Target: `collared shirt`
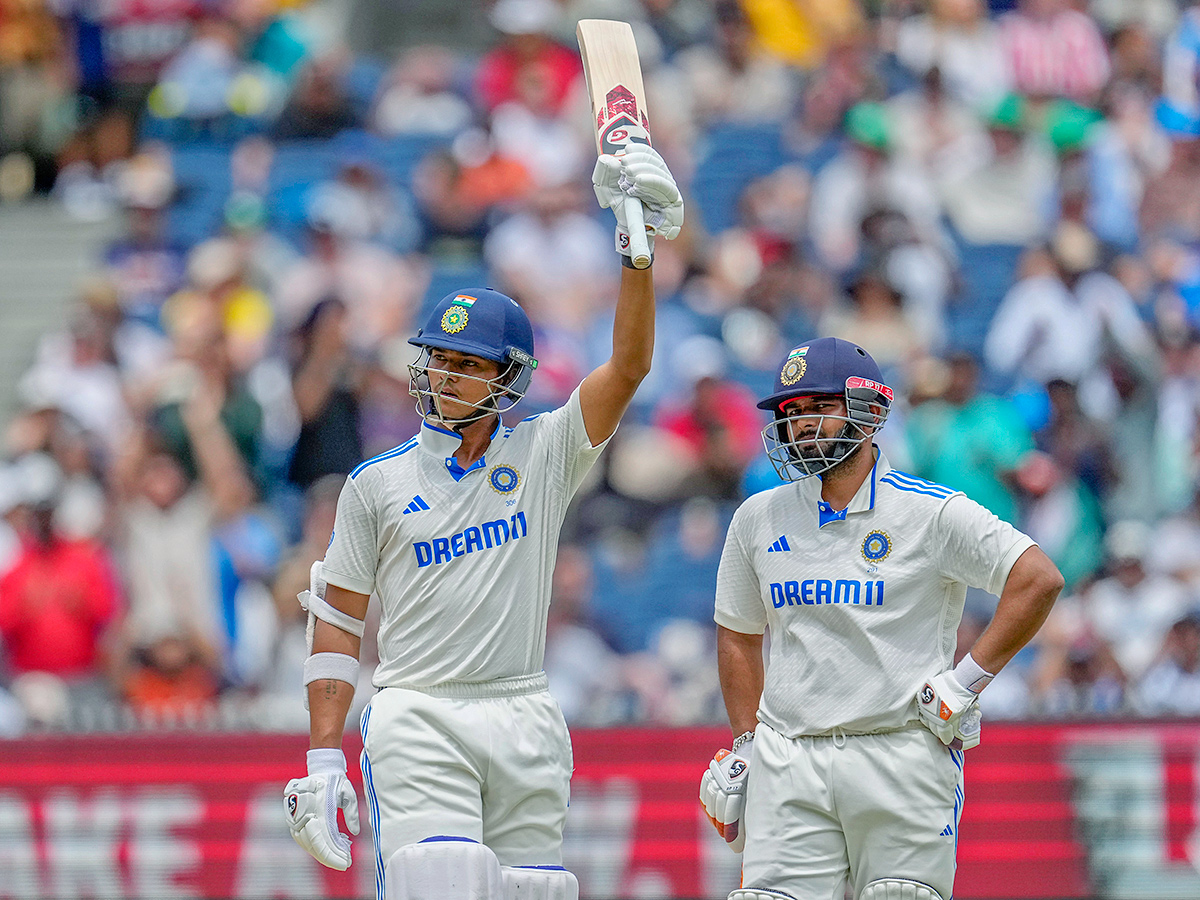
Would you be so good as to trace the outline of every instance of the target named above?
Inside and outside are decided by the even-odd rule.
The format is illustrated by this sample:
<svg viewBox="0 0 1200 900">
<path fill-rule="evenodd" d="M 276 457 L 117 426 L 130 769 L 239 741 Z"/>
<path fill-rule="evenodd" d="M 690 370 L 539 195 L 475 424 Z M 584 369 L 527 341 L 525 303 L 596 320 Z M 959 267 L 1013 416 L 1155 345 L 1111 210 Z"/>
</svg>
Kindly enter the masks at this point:
<svg viewBox="0 0 1200 900">
<path fill-rule="evenodd" d="M 460 445 L 459 435 L 427 424 L 408 442 L 359 466 L 348 478 L 339 500 L 333 538 L 325 556 L 324 575 L 329 583 L 360 593 L 375 593 L 380 600 L 379 663 L 374 678 L 375 686 L 430 686 L 450 681 L 477 682 L 537 673 L 542 670 L 551 581 L 560 530 L 570 499 L 607 442 L 594 448 L 588 440 L 577 389 L 562 408 L 523 420 L 514 427 L 498 426 L 483 458 L 463 469 L 453 457 Z"/>
<path fill-rule="evenodd" d="M 821 498 L 821 481 L 813 476 L 756 494 L 740 506 L 729 528 L 718 575 L 715 622 L 728 629 L 750 635 L 770 630 L 770 653 L 758 718 L 787 736 L 829 734 L 836 728 L 853 734 L 900 727 L 918 718 L 914 697 L 926 678 L 951 666 L 968 585 L 999 594 L 1016 559 L 1035 542 L 961 493 L 892 469 L 883 453 L 844 511 L 832 510 Z"/>
</svg>

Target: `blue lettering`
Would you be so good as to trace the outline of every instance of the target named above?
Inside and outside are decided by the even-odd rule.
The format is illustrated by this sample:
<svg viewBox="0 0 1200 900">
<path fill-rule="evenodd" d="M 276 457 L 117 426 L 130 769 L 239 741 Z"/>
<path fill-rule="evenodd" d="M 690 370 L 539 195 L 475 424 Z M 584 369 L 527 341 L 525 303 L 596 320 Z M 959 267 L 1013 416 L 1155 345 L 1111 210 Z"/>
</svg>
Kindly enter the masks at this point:
<svg viewBox="0 0 1200 900">
<path fill-rule="evenodd" d="M 464 538 L 463 533 L 456 533 L 450 537 L 451 552 L 453 557 L 463 556 L 465 552 L 463 548 Z"/>
<path fill-rule="evenodd" d="M 418 567 L 424 567 L 429 565 L 432 561 L 432 553 L 430 544 L 426 542 L 415 542 L 413 546 L 416 555 Z"/>
<path fill-rule="evenodd" d="M 800 586 L 800 595 L 802 603 L 806 605 L 813 605 L 814 602 L 812 594 L 814 581 L 811 578 L 802 582 Z"/>
<path fill-rule="evenodd" d="M 486 547 L 490 549 L 494 546 L 498 546 L 508 541 L 510 533 L 509 528 L 509 524 L 507 520 L 502 519 L 484 523 L 482 527 Z"/>
<path fill-rule="evenodd" d="M 433 540 L 433 547 L 434 561 L 437 565 L 452 558 L 450 547 L 450 541 L 446 538 L 440 537 Z"/>
<path fill-rule="evenodd" d="M 463 533 L 465 540 L 465 552 L 470 553 L 477 549 L 481 550 L 484 549 L 484 544 L 480 529 L 476 526 L 469 526 Z"/>
<path fill-rule="evenodd" d="M 800 605 L 799 584 L 795 581 L 788 581 L 784 583 L 784 591 L 786 600 L 788 605 Z"/>
<path fill-rule="evenodd" d="M 527 525 L 524 513 L 525 512 L 521 511 L 511 517 L 512 539 L 515 540 L 527 534 Z M 518 535 L 518 525 L 520 525 L 520 532 Z"/>
<path fill-rule="evenodd" d="M 847 603 L 860 604 L 860 583 L 856 580 L 845 580 L 839 579 L 834 584 L 833 603 Z"/>
<path fill-rule="evenodd" d="M 778 609 L 785 605 L 785 599 L 782 585 L 778 583 L 770 583 L 770 590 L 771 600 L 774 608 Z"/>
<path fill-rule="evenodd" d="M 827 604 L 832 602 L 832 581 L 823 579 L 816 582 L 816 604 Z"/>
<path fill-rule="evenodd" d="M 877 588 L 876 606 L 883 606 L 884 581 L 880 580 L 876 582 Z"/>
</svg>

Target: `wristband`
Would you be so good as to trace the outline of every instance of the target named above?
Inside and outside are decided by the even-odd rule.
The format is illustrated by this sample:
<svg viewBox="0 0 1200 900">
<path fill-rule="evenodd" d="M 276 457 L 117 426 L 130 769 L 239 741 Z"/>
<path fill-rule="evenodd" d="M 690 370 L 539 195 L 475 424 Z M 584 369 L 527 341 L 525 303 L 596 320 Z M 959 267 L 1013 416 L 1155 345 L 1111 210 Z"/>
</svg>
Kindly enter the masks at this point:
<svg viewBox="0 0 1200 900">
<path fill-rule="evenodd" d="M 340 774 L 346 773 L 347 769 L 345 757 L 343 751 L 337 748 L 316 748 L 307 751 L 306 758 L 308 772 L 310 776 L 335 773 Z"/>
<path fill-rule="evenodd" d="M 973 693 L 978 694 L 995 678 L 994 674 L 987 672 L 978 665 L 969 652 L 955 667 L 951 673 L 959 684 Z"/>
<path fill-rule="evenodd" d="M 747 731 L 740 735 L 734 739 L 731 748 L 731 752 L 736 753 L 738 752 L 739 748 L 753 740 L 755 735 L 755 731 Z"/>
</svg>

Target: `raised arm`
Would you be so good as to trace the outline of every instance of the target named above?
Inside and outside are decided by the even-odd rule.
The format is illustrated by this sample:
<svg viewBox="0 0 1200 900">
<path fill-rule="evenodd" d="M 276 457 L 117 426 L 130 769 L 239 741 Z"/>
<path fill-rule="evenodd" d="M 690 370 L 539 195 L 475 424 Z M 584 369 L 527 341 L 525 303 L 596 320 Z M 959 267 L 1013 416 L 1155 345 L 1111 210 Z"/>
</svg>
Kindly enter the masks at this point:
<svg viewBox="0 0 1200 900">
<path fill-rule="evenodd" d="M 655 300 L 651 269 L 640 270 L 623 267 L 614 323 L 612 356 L 586 377 L 580 388 L 580 400 L 586 429 L 593 446 L 600 444 L 614 433 L 638 386 L 650 370 L 654 341 L 655 317 Z"/>
<path fill-rule="evenodd" d="M 581 407 L 588 436 L 594 447 L 614 433 L 638 386 L 650 370 L 654 341 L 655 302 L 651 268 L 639 270 L 632 267 L 626 208 L 628 198 L 636 198 L 645 209 L 644 217 L 651 254 L 657 234 L 668 240 L 677 236 L 683 221 L 683 203 L 678 187 L 661 156 L 649 146 L 639 147 L 620 156 L 601 155 L 593 173 L 593 186 L 600 206 L 612 209 L 617 220 L 616 245 L 624 264 L 614 323 L 612 356 L 585 379 L 580 390 Z"/>
</svg>

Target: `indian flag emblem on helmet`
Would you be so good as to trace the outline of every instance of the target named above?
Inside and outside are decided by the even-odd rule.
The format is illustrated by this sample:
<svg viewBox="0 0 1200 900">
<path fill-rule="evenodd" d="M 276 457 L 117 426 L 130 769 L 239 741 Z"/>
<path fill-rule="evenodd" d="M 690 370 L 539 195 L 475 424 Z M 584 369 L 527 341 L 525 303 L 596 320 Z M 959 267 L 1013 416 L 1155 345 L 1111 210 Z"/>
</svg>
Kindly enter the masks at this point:
<svg viewBox="0 0 1200 900">
<path fill-rule="evenodd" d="M 885 532 L 880 530 L 873 530 L 866 535 L 861 547 L 862 556 L 869 562 L 876 563 L 884 559 L 890 554 L 892 547 L 889 535 Z"/>
<path fill-rule="evenodd" d="M 508 465 L 497 465 L 489 472 L 489 482 L 492 488 L 499 493 L 506 494 L 513 492 L 520 485 L 520 475 L 516 469 Z"/>
<path fill-rule="evenodd" d="M 477 298 L 463 294 L 458 294 L 452 301 L 453 304 L 459 305 L 465 307 L 471 307 Z"/>
<path fill-rule="evenodd" d="M 441 319 L 440 325 L 444 332 L 452 334 L 462 331 L 468 324 L 468 314 L 467 309 L 460 306 L 452 305 L 446 310 Z"/>
</svg>

